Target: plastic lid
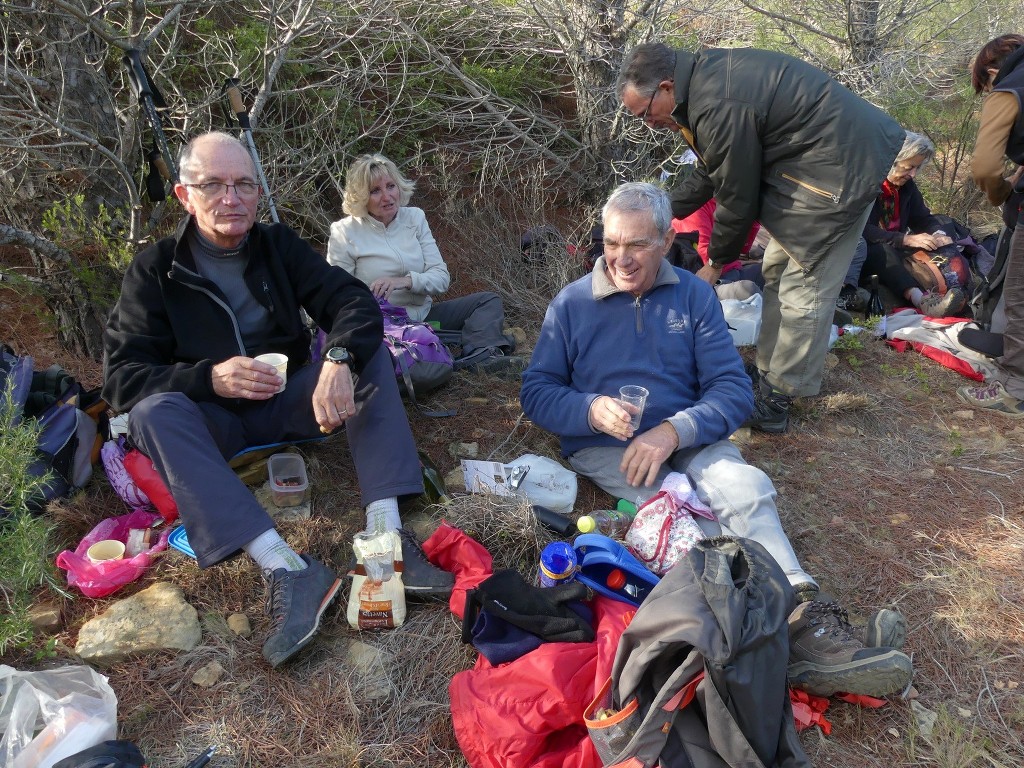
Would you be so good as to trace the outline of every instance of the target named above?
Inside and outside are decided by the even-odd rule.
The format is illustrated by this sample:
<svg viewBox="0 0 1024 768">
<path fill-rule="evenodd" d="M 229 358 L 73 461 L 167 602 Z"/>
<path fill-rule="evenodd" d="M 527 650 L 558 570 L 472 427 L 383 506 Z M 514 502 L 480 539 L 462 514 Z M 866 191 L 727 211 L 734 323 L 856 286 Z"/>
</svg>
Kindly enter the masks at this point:
<svg viewBox="0 0 1024 768">
<path fill-rule="evenodd" d="M 582 533 L 589 533 L 595 531 L 597 527 L 596 522 L 592 516 L 587 515 L 580 517 L 577 521 L 577 528 Z"/>
<path fill-rule="evenodd" d="M 626 582 L 626 578 L 622 570 L 616 568 L 611 570 L 606 577 L 606 583 L 609 588 L 617 590 L 625 586 Z"/>
</svg>

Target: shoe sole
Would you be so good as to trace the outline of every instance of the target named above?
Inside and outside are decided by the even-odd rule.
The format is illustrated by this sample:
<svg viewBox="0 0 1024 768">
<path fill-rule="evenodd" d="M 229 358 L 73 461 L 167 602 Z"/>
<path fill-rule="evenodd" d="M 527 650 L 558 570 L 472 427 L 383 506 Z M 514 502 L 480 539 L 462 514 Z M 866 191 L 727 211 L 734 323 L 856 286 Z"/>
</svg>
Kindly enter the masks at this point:
<svg viewBox="0 0 1024 768">
<path fill-rule="evenodd" d="M 771 434 L 780 434 L 785 433 L 788 429 L 789 421 L 788 417 L 782 424 L 767 424 L 757 423 L 757 422 L 745 425 L 754 430 Z"/>
<path fill-rule="evenodd" d="M 322 600 L 313 625 L 310 632 L 289 649 L 274 656 L 265 656 L 271 667 L 276 668 L 295 655 L 312 640 L 319 628 L 322 616 L 335 598 L 342 584 L 341 578 L 336 578 Z"/>
<path fill-rule="evenodd" d="M 882 609 L 877 612 L 868 623 L 865 634 L 865 647 L 888 647 L 898 650 L 902 649 L 906 641 L 907 632 L 906 619 L 901 613 L 887 609 Z"/>
<path fill-rule="evenodd" d="M 453 591 L 453 587 L 417 587 L 406 585 L 404 587 L 406 599 L 424 601 L 445 601 L 449 599 Z"/>
<path fill-rule="evenodd" d="M 956 392 L 958 398 L 963 402 L 970 406 L 986 411 L 998 413 L 1012 419 L 1020 419 L 1024 418 L 1024 412 L 1008 406 L 1001 400 L 999 406 L 983 404 L 971 399 L 958 389 Z"/>
<path fill-rule="evenodd" d="M 902 691 L 910 684 L 913 673 L 910 658 L 896 649 L 888 653 L 868 659 L 829 666 L 821 665 L 807 661 L 791 664 L 787 670 L 790 685 L 815 695 L 827 697 L 839 692 L 878 697 L 882 697 Z"/>
</svg>

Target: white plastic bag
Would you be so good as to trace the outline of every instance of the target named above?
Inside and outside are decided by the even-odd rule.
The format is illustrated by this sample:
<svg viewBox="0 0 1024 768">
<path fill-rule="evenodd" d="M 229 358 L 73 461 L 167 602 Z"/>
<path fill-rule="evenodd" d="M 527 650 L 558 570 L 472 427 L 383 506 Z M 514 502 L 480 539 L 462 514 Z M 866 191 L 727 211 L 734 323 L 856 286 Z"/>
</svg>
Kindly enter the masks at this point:
<svg viewBox="0 0 1024 768">
<path fill-rule="evenodd" d="M 87 666 L 68 666 L 40 672 L 22 672 L 5 665 L 0 665 L 0 759 L 0 765 L 12 768 L 50 768 L 58 761 L 107 740 L 116 738 L 117 699 L 106 678 Z"/>
<path fill-rule="evenodd" d="M 738 347 L 756 344 L 761 324 L 762 310 L 762 294 L 757 293 L 744 300 L 726 299 L 721 301 L 723 311 L 734 345 Z"/>
<path fill-rule="evenodd" d="M 530 468 L 518 489 L 518 494 L 525 495 L 532 504 L 543 506 L 561 514 L 568 514 L 572 512 L 577 493 L 577 477 L 576 473 L 550 458 L 532 454 L 525 454 L 505 465 L 512 468 L 525 464 Z"/>
<path fill-rule="evenodd" d="M 372 630 L 400 627 L 404 622 L 407 612 L 402 574 L 404 569 L 401 540 L 397 533 L 388 531 L 375 534 L 357 534 L 353 547 L 357 558 L 355 568 L 351 573 L 353 580 L 347 608 L 347 618 L 353 629 Z"/>
</svg>

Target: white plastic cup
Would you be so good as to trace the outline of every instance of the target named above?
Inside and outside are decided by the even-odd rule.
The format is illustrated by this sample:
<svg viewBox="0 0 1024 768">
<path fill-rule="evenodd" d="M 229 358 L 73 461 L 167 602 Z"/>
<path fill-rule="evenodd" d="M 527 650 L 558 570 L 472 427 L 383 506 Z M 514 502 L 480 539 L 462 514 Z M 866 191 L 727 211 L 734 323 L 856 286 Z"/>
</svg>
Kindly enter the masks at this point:
<svg viewBox="0 0 1024 768">
<path fill-rule="evenodd" d="M 122 559 L 125 553 L 126 547 L 125 543 L 118 540 L 109 539 L 98 541 L 89 547 L 86 552 L 86 556 L 91 563 L 96 564 L 108 561 Z"/>
<path fill-rule="evenodd" d="M 275 367 L 279 376 L 281 377 L 282 383 L 277 393 L 284 391 L 286 384 L 287 378 L 288 356 L 278 353 L 267 353 L 257 356 L 254 360 L 261 362 L 266 363 Z"/>
<path fill-rule="evenodd" d="M 631 429 L 635 432 L 639 429 L 641 420 L 649 392 L 646 388 L 636 385 L 627 385 L 620 388 L 619 393 L 619 401 L 631 415 Z"/>
</svg>

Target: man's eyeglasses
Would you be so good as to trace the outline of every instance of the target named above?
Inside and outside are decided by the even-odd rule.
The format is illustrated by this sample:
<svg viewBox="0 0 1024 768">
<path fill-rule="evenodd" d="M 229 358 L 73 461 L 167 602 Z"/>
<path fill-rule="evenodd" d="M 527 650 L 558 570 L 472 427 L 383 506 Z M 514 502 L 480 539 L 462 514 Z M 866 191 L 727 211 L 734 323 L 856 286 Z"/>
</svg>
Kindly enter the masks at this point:
<svg viewBox="0 0 1024 768">
<path fill-rule="evenodd" d="M 260 188 L 257 183 L 250 181 L 241 181 L 233 184 L 229 184 L 222 182 L 209 182 L 192 184 L 188 183 L 184 184 L 185 187 L 196 189 L 204 198 L 219 198 L 226 194 L 228 188 L 233 188 L 238 197 L 252 197 L 258 194 Z"/>
<path fill-rule="evenodd" d="M 640 115 L 638 116 L 641 121 L 645 123 L 647 122 L 649 112 L 653 104 L 653 102 L 658 93 L 658 89 L 657 86 L 654 90 L 646 107 Z"/>
</svg>

